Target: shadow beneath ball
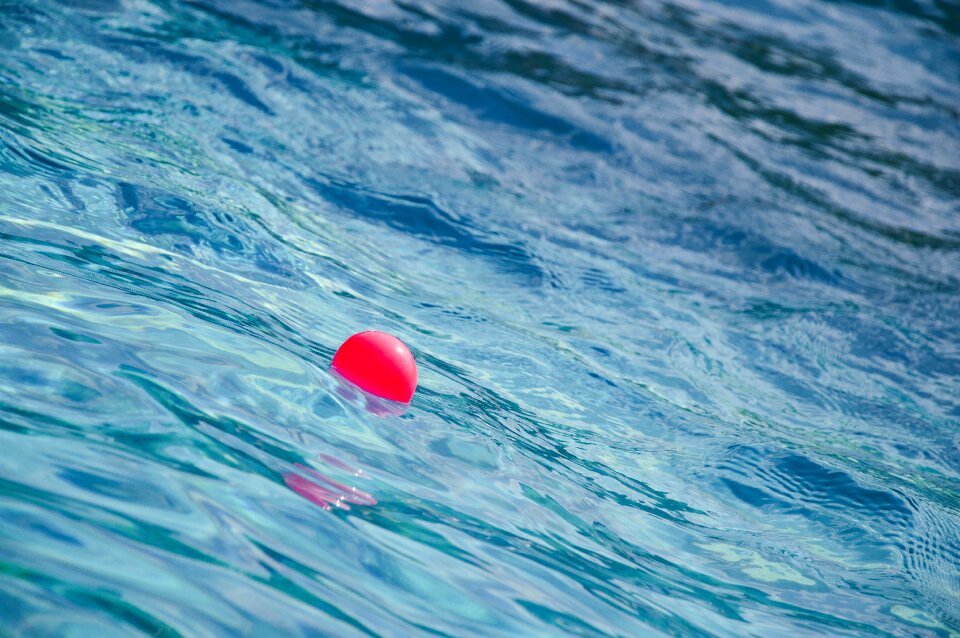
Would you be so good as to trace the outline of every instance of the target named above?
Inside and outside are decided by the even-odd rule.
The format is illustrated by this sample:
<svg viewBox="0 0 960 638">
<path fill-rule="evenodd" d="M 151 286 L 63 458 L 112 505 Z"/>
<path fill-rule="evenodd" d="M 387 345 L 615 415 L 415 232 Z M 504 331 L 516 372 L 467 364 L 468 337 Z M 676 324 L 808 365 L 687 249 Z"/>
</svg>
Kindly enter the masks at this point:
<svg viewBox="0 0 960 638">
<path fill-rule="evenodd" d="M 358 404 L 362 402 L 366 411 L 378 417 L 401 416 L 406 413 L 410 403 L 404 403 L 382 398 L 367 392 L 341 375 L 335 369 L 330 368 L 329 372 L 336 382 L 335 390 L 338 395 L 351 402 Z"/>
</svg>

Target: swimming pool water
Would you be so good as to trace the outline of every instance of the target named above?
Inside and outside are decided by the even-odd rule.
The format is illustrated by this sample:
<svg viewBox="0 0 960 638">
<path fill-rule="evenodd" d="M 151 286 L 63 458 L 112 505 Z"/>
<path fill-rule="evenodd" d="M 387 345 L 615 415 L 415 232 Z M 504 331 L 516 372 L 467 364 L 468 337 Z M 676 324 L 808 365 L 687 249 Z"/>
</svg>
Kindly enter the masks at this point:
<svg viewBox="0 0 960 638">
<path fill-rule="evenodd" d="M 958 636 L 960 624 L 960 5 L 943 0 L 420 1 L 0 0 L 0 636 Z M 334 350 L 350 333 L 385 329 L 409 343 L 420 365 L 420 387 L 405 415 L 376 416 L 327 369 Z"/>
</svg>

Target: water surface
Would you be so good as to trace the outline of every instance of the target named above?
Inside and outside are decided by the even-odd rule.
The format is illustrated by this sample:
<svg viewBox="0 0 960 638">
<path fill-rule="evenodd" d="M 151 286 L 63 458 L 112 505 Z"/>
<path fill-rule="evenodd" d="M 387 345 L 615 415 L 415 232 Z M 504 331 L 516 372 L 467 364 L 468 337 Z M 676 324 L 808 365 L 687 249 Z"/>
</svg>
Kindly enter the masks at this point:
<svg viewBox="0 0 960 638">
<path fill-rule="evenodd" d="M 947 0 L 602 2 L 595 0 L 432 2 L 422 1 L 34 0 L 0 2 L 0 634 L 14 636 L 957 636 L 960 622 L 960 6 Z M 421 386 L 405 415 L 378 416 L 327 371 L 332 352 L 351 333 L 371 328 L 394 332 L 411 346 L 419 362 Z"/>
</svg>

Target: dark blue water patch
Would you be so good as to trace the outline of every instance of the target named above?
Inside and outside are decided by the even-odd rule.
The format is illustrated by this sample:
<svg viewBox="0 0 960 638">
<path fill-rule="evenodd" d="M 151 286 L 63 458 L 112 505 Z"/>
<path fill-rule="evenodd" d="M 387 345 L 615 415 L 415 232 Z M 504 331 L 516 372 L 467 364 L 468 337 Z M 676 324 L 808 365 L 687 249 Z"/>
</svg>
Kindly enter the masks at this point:
<svg viewBox="0 0 960 638">
<path fill-rule="evenodd" d="M 5 3 L 0 9 L 5 19 L 0 22 L 0 32 L 14 32 L 19 28 L 23 26 L 35 29 L 46 29 L 49 23 L 50 13 L 36 3 L 19 2 L 15 3 Z"/>
<path fill-rule="evenodd" d="M 407 60 L 444 61 L 472 71 L 512 75 L 559 90 L 567 95 L 617 102 L 616 92 L 633 92 L 632 85 L 620 79 L 588 71 L 551 52 L 521 48 L 504 48 L 501 43 L 492 48 L 482 33 L 521 34 L 535 38 L 535 33 L 523 27 L 460 7 L 449 7 L 449 16 L 439 12 L 424 11 L 412 5 L 402 6 L 414 18 L 407 22 L 383 20 L 337 3 L 308 4 L 337 23 L 404 46 Z M 575 20 L 567 23 L 578 34 L 589 35 L 590 28 Z"/>
<path fill-rule="evenodd" d="M 621 294 L 626 292 L 626 289 L 617 283 L 610 274 L 599 268 L 587 268 L 584 272 L 581 278 L 586 285 L 592 287 L 596 287 L 603 291 L 615 294 Z"/>
<path fill-rule="evenodd" d="M 892 95 L 876 86 L 870 79 L 850 69 L 831 49 L 817 46 L 809 42 L 799 43 L 758 31 L 732 21 L 714 21 L 706 22 L 693 19 L 693 15 L 680 12 L 668 12 L 669 19 L 680 26 L 702 46 L 721 51 L 726 51 L 761 71 L 796 79 L 818 80 L 826 78 L 860 95 L 883 104 L 894 104 L 899 100 L 911 100 L 906 96 Z M 763 2 L 763 11 L 775 12 L 779 8 L 770 3 Z M 653 19 L 664 19 L 663 14 L 655 14 Z"/>
<path fill-rule="evenodd" d="M 63 176 L 71 177 L 75 175 L 78 167 L 75 161 L 70 160 L 54 150 L 32 146 L 29 142 L 7 147 L 11 152 L 22 160 L 23 168 L 12 167 L 7 164 L 1 168 L 24 176 L 36 172 L 41 172 L 56 178 Z"/>
<path fill-rule="evenodd" d="M 793 506 L 790 501 L 775 496 L 759 488 L 751 486 L 730 478 L 724 477 L 720 479 L 721 483 L 727 487 L 732 495 L 744 503 L 752 507 L 761 508 L 769 506 L 775 507 L 782 510 L 791 510 Z"/>
<path fill-rule="evenodd" d="M 242 59 L 253 60 L 272 74 L 275 81 L 307 93 L 320 89 L 321 85 L 313 81 L 316 76 L 332 77 L 356 87 L 365 87 L 367 78 L 365 73 L 344 56 L 354 40 L 343 42 L 319 39 L 310 22 L 275 10 L 267 5 L 246 3 L 240 6 L 231 0 L 193 0 L 180 20 L 172 20 L 164 25 L 163 32 L 167 39 L 208 38 L 211 33 L 229 33 L 233 38 L 262 47 L 262 52 Z M 296 68 L 306 70 L 307 74 L 300 74 Z"/>
<path fill-rule="evenodd" d="M 558 6 L 542 7 L 539 3 L 523 0 L 506 0 L 505 4 L 520 15 L 528 18 L 536 23 L 559 29 L 565 32 L 584 33 L 589 31 L 592 25 L 592 21 L 586 20 L 572 12 Z M 589 11 L 589 15 L 595 11 Z"/>
<path fill-rule="evenodd" d="M 110 36 L 104 38 L 100 44 L 109 49 L 122 51 L 132 60 L 142 63 L 161 63 L 173 69 L 187 73 L 201 81 L 209 79 L 227 91 L 236 99 L 268 116 L 274 115 L 273 111 L 244 80 L 232 72 L 214 67 L 209 61 L 202 56 L 183 52 L 157 40 Z"/>
<path fill-rule="evenodd" d="M 181 197 L 129 183 L 120 183 L 118 190 L 118 205 L 131 219 L 131 225 L 139 231 L 151 235 L 173 235 L 185 238 L 190 242 L 199 241 L 209 242 L 214 249 L 239 252 L 244 246 L 236 233 L 227 233 L 213 234 L 213 226 L 206 215 L 198 210 L 191 202 Z M 227 212 L 227 222 L 234 220 Z"/>
<path fill-rule="evenodd" d="M 11 121 L 5 121 L 4 132 L 22 130 L 15 127 L 18 125 L 27 124 L 34 121 L 25 117 L 34 106 L 28 98 L 28 93 L 14 81 L 14 77 L 5 69 L 0 69 L 0 114 L 5 116 L 12 115 Z"/>
<path fill-rule="evenodd" d="M 245 155 L 249 155 L 254 153 L 254 149 L 250 146 L 237 140 L 226 137 L 221 137 L 222 141 L 235 151 Z"/>
<path fill-rule="evenodd" d="M 420 302 L 417 307 L 436 311 L 436 313 L 446 317 L 466 321 L 473 323 L 484 323 L 488 320 L 480 315 L 462 307 L 442 305 L 426 302 Z"/>
<path fill-rule="evenodd" d="M 117 189 L 118 206 L 129 218 L 130 226 L 140 232 L 155 237 L 163 237 L 176 250 L 190 254 L 196 244 L 208 246 L 218 252 L 251 255 L 253 263 L 260 272 L 281 277 L 284 282 L 303 281 L 302 276 L 294 266 L 278 259 L 272 241 L 264 237 L 255 223 L 251 223 L 252 215 L 226 210 L 214 210 L 203 208 L 189 200 L 158 189 L 122 182 Z"/>
<path fill-rule="evenodd" d="M 62 147 L 44 140 L 52 127 L 58 125 L 63 115 L 29 97 L 25 92 L 0 81 L 0 122 L 5 125 L 0 132 L 0 158 L 5 154 L 17 163 L 0 162 L 0 171 L 9 171 L 19 175 L 28 175 L 37 170 L 56 179 L 72 176 L 89 166 Z"/>
<path fill-rule="evenodd" d="M 298 90 L 304 94 L 309 95 L 322 89 L 321 85 L 311 81 L 308 75 L 302 74 L 290 64 L 275 56 L 260 55 L 253 58 L 268 71 L 272 82 L 282 83 L 286 87 L 290 87 Z"/>
<path fill-rule="evenodd" d="M 75 9 L 97 13 L 117 13 L 122 7 L 122 3 L 118 0 L 54 0 L 59 4 Z"/>
<path fill-rule="evenodd" d="M 608 154 L 615 152 L 615 147 L 611 142 L 565 119 L 535 108 L 518 96 L 511 96 L 507 90 L 480 86 L 463 78 L 436 67 L 406 65 L 400 69 L 404 74 L 415 80 L 425 88 L 442 96 L 446 99 L 464 107 L 480 119 L 532 131 L 541 131 L 555 136 L 566 143 L 586 151 Z"/>
<path fill-rule="evenodd" d="M 72 57 L 54 49 L 50 49 L 40 48 L 41 49 L 34 49 L 39 53 L 50 56 L 58 60 L 71 61 L 76 59 Z"/>
<path fill-rule="evenodd" d="M 951 233 L 938 234 L 873 219 L 867 213 L 860 213 L 839 205 L 832 201 L 825 194 L 801 183 L 789 174 L 764 165 L 761 161 L 728 146 L 735 156 L 759 175 L 772 187 L 808 205 L 821 214 L 840 222 L 854 229 L 864 231 L 894 243 L 919 248 L 950 252 L 960 251 L 960 240 Z"/>
<path fill-rule="evenodd" d="M 919 2 L 912 0 L 829 0 L 833 3 L 861 5 L 867 7 L 881 8 L 890 12 L 910 18 L 915 18 L 931 24 L 948 33 L 956 35 L 960 33 L 960 9 L 955 3 L 947 2 Z"/>
<path fill-rule="evenodd" d="M 302 5 L 330 20 L 339 27 L 364 33 L 402 45 L 405 49 L 420 50 L 429 49 L 435 56 L 462 48 L 481 39 L 479 34 L 469 32 L 460 25 L 445 23 L 436 17 L 436 13 L 423 11 L 414 5 L 404 5 L 401 9 L 417 19 L 406 21 L 398 21 L 387 19 L 381 19 L 347 4 L 335 2 L 318 2 L 314 0 L 303 0 Z"/>
<path fill-rule="evenodd" d="M 718 466 L 741 478 L 719 477 L 733 495 L 749 505 L 762 508 L 771 507 L 786 513 L 800 513 L 816 522 L 840 521 L 859 527 L 863 524 L 854 521 L 877 520 L 900 529 L 908 527 L 914 517 L 914 512 L 903 497 L 888 489 L 878 489 L 865 486 L 848 472 L 824 465 L 804 455 L 793 453 L 779 453 L 761 449 L 740 446 L 729 450 L 727 460 Z"/>
<path fill-rule="evenodd" d="M 879 490 L 862 486 L 849 473 L 827 467 L 801 455 L 788 455 L 776 463 L 776 470 L 790 480 L 790 484 L 797 487 L 800 498 L 816 501 L 825 507 L 848 510 L 853 509 L 859 510 L 860 514 L 869 517 L 878 516 L 888 520 L 899 520 L 903 526 L 912 518 L 912 513 L 902 498 L 887 490 Z"/>
<path fill-rule="evenodd" d="M 377 192 L 361 185 L 327 177 L 318 177 L 307 181 L 316 193 L 342 210 L 361 218 L 385 224 L 391 228 L 437 244 L 450 247 L 489 260 L 503 270 L 523 276 L 529 280 L 531 285 L 540 285 L 546 274 L 521 242 L 496 241 L 489 232 L 483 233 L 471 219 L 453 215 L 427 196 Z"/>
<path fill-rule="evenodd" d="M 663 236 L 655 236 L 657 240 L 669 245 L 678 246 L 693 253 L 703 252 L 736 260 L 741 265 L 733 276 L 742 277 L 744 273 L 753 271 L 770 280 L 783 278 L 807 280 L 835 286 L 844 285 L 842 275 L 837 271 L 832 272 L 812 259 L 801 255 L 793 248 L 777 243 L 759 232 L 742 226 L 711 219 L 707 215 L 677 219 L 657 220 Z M 649 233 L 649 228 L 644 228 L 644 233 Z"/>
</svg>

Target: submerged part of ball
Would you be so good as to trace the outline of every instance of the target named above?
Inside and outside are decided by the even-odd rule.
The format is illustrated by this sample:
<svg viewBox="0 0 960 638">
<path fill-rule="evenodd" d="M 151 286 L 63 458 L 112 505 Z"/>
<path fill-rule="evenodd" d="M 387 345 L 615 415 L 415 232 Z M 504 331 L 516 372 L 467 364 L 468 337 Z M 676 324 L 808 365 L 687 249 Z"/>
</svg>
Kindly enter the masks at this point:
<svg viewBox="0 0 960 638">
<path fill-rule="evenodd" d="M 382 398 L 405 403 L 411 400 L 417 385 L 417 368 L 412 354 L 403 342 L 391 335 L 377 331 L 367 331 L 353 335 L 342 344 L 334 356 L 332 363 L 333 369 L 343 377 L 365 391 Z"/>
</svg>

